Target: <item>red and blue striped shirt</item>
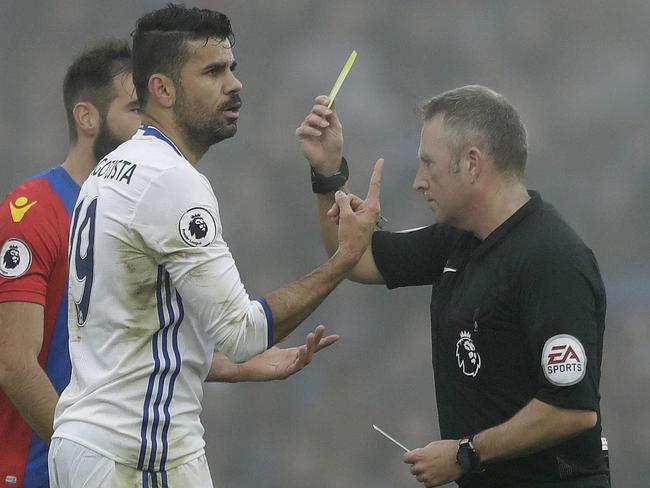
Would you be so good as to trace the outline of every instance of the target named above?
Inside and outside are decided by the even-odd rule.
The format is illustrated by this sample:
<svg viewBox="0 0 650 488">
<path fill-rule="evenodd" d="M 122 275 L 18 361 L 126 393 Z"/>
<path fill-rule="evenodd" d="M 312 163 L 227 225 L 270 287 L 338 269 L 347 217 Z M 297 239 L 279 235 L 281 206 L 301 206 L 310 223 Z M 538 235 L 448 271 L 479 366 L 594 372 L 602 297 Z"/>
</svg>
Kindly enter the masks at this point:
<svg viewBox="0 0 650 488">
<path fill-rule="evenodd" d="M 38 360 L 59 394 L 70 381 L 70 362 L 68 348 L 67 309 L 68 243 L 71 214 L 80 189 L 62 166 L 48 170 L 26 181 L 13 190 L 0 205 L 0 298 L 0 302 L 28 302 L 44 305 L 44 320 L 43 341 Z M 37 488 L 49 486 L 47 467 L 47 446 L 30 428 L 4 393 L 0 390 L 0 488 Z"/>
</svg>

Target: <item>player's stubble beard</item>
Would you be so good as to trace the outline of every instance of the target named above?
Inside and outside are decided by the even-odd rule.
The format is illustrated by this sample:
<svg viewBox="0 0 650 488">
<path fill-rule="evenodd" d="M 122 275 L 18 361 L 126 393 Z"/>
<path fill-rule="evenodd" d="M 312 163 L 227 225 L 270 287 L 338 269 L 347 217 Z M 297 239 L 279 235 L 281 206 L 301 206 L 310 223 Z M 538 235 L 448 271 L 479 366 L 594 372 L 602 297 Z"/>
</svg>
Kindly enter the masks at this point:
<svg viewBox="0 0 650 488">
<path fill-rule="evenodd" d="M 175 105 L 175 112 L 177 124 L 186 139 L 192 146 L 205 149 L 226 139 L 234 136 L 237 130 L 237 119 L 231 119 L 222 114 L 226 109 L 237 103 L 241 103 L 241 98 L 238 93 L 234 94 L 225 102 L 219 105 L 216 111 L 212 111 L 206 106 L 190 102 L 185 95 L 184 91 L 180 88 Z"/>
<path fill-rule="evenodd" d="M 98 162 L 105 156 L 116 149 L 121 144 L 125 141 L 115 136 L 111 130 L 107 121 L 106 114 L 102 114 L 101 118 L 100 129 L 93 144 L 93 151 L 96 163 Z"/>
</svg>

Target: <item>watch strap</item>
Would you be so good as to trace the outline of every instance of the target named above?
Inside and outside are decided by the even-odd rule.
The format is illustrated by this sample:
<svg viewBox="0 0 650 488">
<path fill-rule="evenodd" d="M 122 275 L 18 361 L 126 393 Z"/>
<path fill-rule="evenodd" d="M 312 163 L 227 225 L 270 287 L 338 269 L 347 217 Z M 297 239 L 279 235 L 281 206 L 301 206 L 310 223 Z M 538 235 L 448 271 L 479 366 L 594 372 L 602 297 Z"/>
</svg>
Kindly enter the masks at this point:
<svg viewBox="0 0 650 488">
<path fill-rule="evenodd" d="M 332 193 L 340 189 L 347 181 L 349 177 L 349 168 L 346 160 L 343 156 L 341 159 L 341 165 L 337 173 L 330 176 L 325 176 L 317 172 L 312 168 L 310 168 L 312 189 L 313 193 L 322 194 Z"/>
<path fill-rule="evenodd" d="M 480 454 L 473 444 L 474 435 L 460 440 L 456 458 L 458 464 L 460 465 L 464 472 L 475 473 L 482 472 Z"/>
</svg>

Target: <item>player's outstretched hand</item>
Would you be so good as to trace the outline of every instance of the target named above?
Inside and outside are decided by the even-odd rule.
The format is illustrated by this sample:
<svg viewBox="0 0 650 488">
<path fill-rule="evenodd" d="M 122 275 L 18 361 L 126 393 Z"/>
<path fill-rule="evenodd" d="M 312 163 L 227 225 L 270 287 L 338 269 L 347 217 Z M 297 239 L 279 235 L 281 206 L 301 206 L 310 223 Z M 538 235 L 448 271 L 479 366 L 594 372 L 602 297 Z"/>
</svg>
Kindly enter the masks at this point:
<svg viewBox="0 0 650 488">
<path fill-rule="evenodd" d="M 324 337 L 325 325 L 318 325 L 313 332 L 307 333 L 305 344 L 297 347 L 285 348 L 274 346 L 262 353 L 239 365 L 240 369 L 238 381 L 268 381 L 285 379 L 301 370 L 311 362 L 314 354 L 338 341 L 340 337 L 336 335 L 329 335 Z"/>
<path fill-rule="evenodd" d="M 361 258 L 369 245 L 374 228 L 379 218 L 380 212 L 380 197 L 381 175 L 384 161 L 381 157 L 375 164 L 366 198 L 362 200 L 351 194 L 347 194 L 338 190 L 335 195 L 336 208 L 329 211 L 335 215 L 335 219 L 338 223 L 338 253 L 357 261 Z"/>
<path fill-rule="evenodd" d="M 296 130 L 296 135 L 304 155 L 314 170 L 325 176 L 331 176 L 340 170 L 343 140 L 342 127 L 335 110 L 335 102 L 328 110 L 327 106 L 329 101 L 327 96 L 322 95 L 315 98 L 315 104 L 310 112 Z"/>
</svg>

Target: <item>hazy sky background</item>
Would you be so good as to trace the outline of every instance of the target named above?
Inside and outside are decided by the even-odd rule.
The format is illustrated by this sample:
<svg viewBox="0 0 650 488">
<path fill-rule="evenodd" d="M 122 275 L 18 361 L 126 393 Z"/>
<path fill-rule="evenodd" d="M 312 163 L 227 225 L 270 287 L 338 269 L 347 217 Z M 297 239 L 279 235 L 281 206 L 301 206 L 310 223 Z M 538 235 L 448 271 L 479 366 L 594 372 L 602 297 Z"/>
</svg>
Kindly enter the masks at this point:
<svg viewBox="0 0 650 488">
<path fill-rule="evenodd" d="M 360 54 L 338 97 L 353 190 L 364 194 L 374 159 L 386 157 L 381 212 L 390 219 L 390 231 L 425 225 L 434 219 L 421 196 L 412 191 L 420 124 L 414 109 L 421 100 L 447 89 L 476 82 L 505 94 L 520 111 L 529 133 L 528 185 L 554 204 L 596 253 L 606 283 L 609 305 L 601 389 L 604 432 L 609 439 L 614 487 L 646 487 L 650 476 L 650 326 L 650 233 L 650 187 L 649 2 L 645 0 L 503 1 L 308 1 L 233 1 L 187 3 L 220 10 L 230 15 L 236 36 L 235 50 L 244 103 L 237 136 L 211 149 L 198 167 L 209 177 L 219 200 L 225 236 L 250 294 L 255 297 L 306 273 L 324 260 L 307 170 L 293 132 L 311 106 L 313 97 L 327 92 L 352 48 Z M 418 486 L 401 461 L 401 452 L 370 429 L 375 422 L 412 448 L 439 438 L 430 362 L 429 287 L 397 291 L 344 283 L 287 343 L 296 344 L 311 327 L 321 322 L 342 336 L 341 342 L 315 359 L 306 371 L 288 381 L 267 384 L 207 385 L 204 406 L 207 452 L 216 487 L 285 487 Z M 63 161 L 68 145 L 61 91 L 63 75 L 74 56 L 93 41 L 110 36 L 128 37 L 138 16 L 164 4 L 157 1 L 3 1 L 0 10 L 0 145 L 3 157 L 0 167 L 0 193 L 4 194 L 25 178 Z"/>
</svg>

